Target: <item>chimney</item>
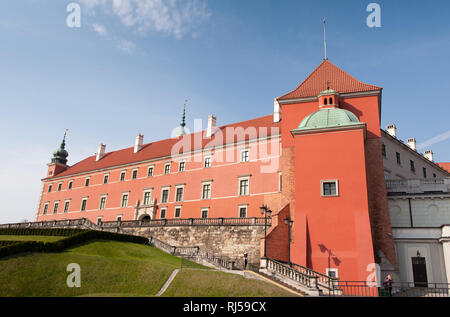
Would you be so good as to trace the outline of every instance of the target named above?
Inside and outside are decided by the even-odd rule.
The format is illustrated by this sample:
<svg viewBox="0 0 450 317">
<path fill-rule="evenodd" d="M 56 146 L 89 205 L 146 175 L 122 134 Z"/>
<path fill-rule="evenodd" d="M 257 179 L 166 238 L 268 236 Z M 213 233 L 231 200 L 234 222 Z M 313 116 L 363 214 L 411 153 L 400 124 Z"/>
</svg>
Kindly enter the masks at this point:
<svg viewBox="0 0 450 317">
<path fill-rule="evenodd" d="M 208 116 L 208 122 L 207 133 L 206 137 L 209 138 L 215 133 L 216 127 L 216 117 L 211 114 L 211 115 Z"/>
<path fill-rule="evenodd" d="M 142 148 L 143 144 L 143 140 L 144 136 L 140 134 L 139 133 L 136 137 L 135 141 L 134 152 L 135 153 L 136 153 Z"/>
<path fill-rule="evenodd" d="M 396 124 L 391 124 L 393 125 L 388 125 L 387 127 L 387 131 L 392 137 L 397 138 L 397 129 L 395 125 Z"/>
<path fill-rule="evenodd" d="M 407 140 L 407 144 L 412 150 L 416 151 L 416 139 L 414 138 L 410 138 L 408 139 Z"/>
<path fill-rule="evenodd" d="M 104 157 L 106 146 L 105 144 L 100 144 L 98 148 L 98 150 L 96 156 L 96 161 L 100 161 L 99 160 Z"/>
<path fill-rule="evenodd" d="M 277 99 L 275 97 L 274 102 L 274 107 L 273 122 L 276 123 L 280 121 L 281 119 L 281 108 L 279 103 Z"/>
<path fill-rule="evenodd" d="M 424 154 L 425 158 L 426 158 L 432 162 L 434 162 L 433 155 L 433 151 L 431 150 L 427 150 L 427 152 L 426 150 Z"/>
</svg>

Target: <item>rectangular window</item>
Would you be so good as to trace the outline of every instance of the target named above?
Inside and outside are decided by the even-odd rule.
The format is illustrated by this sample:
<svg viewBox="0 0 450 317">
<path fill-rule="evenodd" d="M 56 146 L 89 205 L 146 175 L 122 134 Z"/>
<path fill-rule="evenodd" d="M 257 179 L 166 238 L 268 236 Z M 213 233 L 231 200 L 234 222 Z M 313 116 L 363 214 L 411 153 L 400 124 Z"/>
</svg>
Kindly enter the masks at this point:
<svg viewBox="0 0 450 317">
<path fill-rule="evenodd" d="M 337 181 L 322 181 L 321 184 L 321 195 L 324 196 L 338 196 L 338 190 Z"/>
<path fill-rule="evenodd" d="M 204 168 L 207 168 L 211 167 L 211 157 L 206 157 L 204 161 Z"/>
<path fill-rule="evenodd" d="M 427 178 L 427 170 L 424 166 L 423 171 L 423 177 L 426 178 Z"/>
<path fill-rule="evenodd" d="M 162 192 L 162 196 L 161 201 L 162 203 L 166 203 L 168 202 L 169 190 L 170 189 L 163 189 Z"/>
<path fill-rule="evenodd" d="M 249 151 L 247 150 L 245 150 L 241 152 L 241 162 L 248 162 L 249 160 Z"/>
<path fill-rule="evenodd" d="M 151 203 L 151 191 L 148 191 L 144 192 L 143 206 L 144 205 L 150 205 Z"/>
<path fill-rule="evenodd" d="M 203 209 L 201 212 L 201 218 L 208 218 L 208 209 Z"/>
<path fill-rule="evenodd" d="M 109 175 L 110 174 L 105 174 L 104 177 L 103 184 L 107 184 L 108 183 Z"/>
<path fill-rule="evenodd" d="M 73 180 L 69 181 L 68 186 L 69 191 L 71 188 L 72 190 L 73 181 L 71 181 Z"/>
<path fill-rule="evenodd" d="M 97 220 L 97 225 L 101 225 L 102 219 L 102 217 L 98 217 Z"/>
<path fill-rule="evenodd" d="M 202 199 L 210 199 L 211 195 L 211 184 L 203 184 L 202 193 Z"/>
<path fill-rule="evenodd" d="M 413 160 L 410 160 L 410 169 L 414 174 L 415 172 L 415 165 Z"/>
<path fill-rule="evenodd" d="M 128 201 L 128 194 L 124 194 L 123 193 L 122 198 L 121 208 L 123 208 L 127 207 Z"/>
<path fill-rule="evenodd" d="M 382 156 L 385 157 L 386 157 L 386 147 L 384 143 L 382 145 Z"/>
<path fill-rule="evenodd" d="M 181 172 L 185 171 L 185 163 L 186 162 L 182 161 L 180 162 L 179 163 L 179 172 Z"/>
<path fill-rule="evenodd" d="M 126 171 L 122 171 L 120 175 L 120 181 L 124 181 L 125 179 Z"/>
<path fill-rule="evenodd" d="M 180 187 L 176 189 L 176 202 L 179 202 L 183 200 L 183 194 L 184 188 L 182 187 Z"/>
<path fill-rule="evenodd" d="M 122 220 L 122 215 L 118 215 L 116 219 L 117 222 L 121 222 Z"/>
<path fill-rule="evenodd" d="M 67 213 L 69 209 L 70 201 L 66 201 L 64 207 L 64 213 Z"/>
<path fill-rule="evenodd" d="M 100 204 L 99 209 L 101 210 L 105 209 L 106 201 L 106 196 L 102 196 L 100 199 Z"/>
<path fill-rule="evenodd" d="M 398 165 L 401 165 L 401 157 L 399 152 L 396 152 L 396 161 Z"/>
<path fill-rule="evenodd" d="M 175 211 L 174 216 L 176 218 L 180 218 L 181 216 L 181 207 L 175 207 Z"/>
<path fill-rule="evenodd" d="M 247 217 L 247 207 L 245 206 L 240 206 L 239 209 L 239 216 L 240 218 L 244 218 Z"/>
<path fill-rule="evenodd" d="M 166 164 L 165 165 L 164 170 L 164 174 L 170 174 L 170 163 Z"/>
<path fill-rule="evenodd" d="M 137 177 L 138 170 L 133 170 L 132 173 L 132 179 L 136 179 Z"/>
<path fill-rule="evenodd" d="M 433 178 L 436 178 L 437 176 L 434 172 L 433 174 Z"/>
<path fill-rule="evenodd" d="M 56 214 L 59 206 L 59 202 L 55 202 L 54 205 L 53 213 Z"/>
<path fill-rule="evenodd" d="M 82 200 L 81 209 L 81 211 L 85 211 L 86 210 L 87 200 L 86 198 Z"/>
<path fill-rule="evenodd" d="M 89 177 L 85 179 L 85 187 L 88 187 L 89 186 L 90 178 Z"/>
<path fill-rule="evenodd" d="M 43 213 L 44 215 L 47 214 L 49 204 L 47 203 L 45 204 L 44 205 Z"/>
<path fill-rule="evenodd" d="M 48 187 L 48 192 L 51 192 L 52 190 L 52 185 L 51 183 Z"/>
<path fill-rule="evenodd" d="M 62 183 L 59 183 L 57 189 L 59 191 L 61 191 L 62 187 Z"/>
<path fill-rule="evenodd" d="M 153 175 L 153 167 L 148 167 L 148 172 L 147 176 L 150 177 L 154 176 Z"/>
<path fill-rule="evenodd" d="M 241 179 L 239 182 L 240 185 L 239 190 L 239 195 L 242 196 L 249 195 L 249 179 Z"/>
<path fill-rule="evenodd" d="M 160 219 L 162 219 L 166 218 L 166 208 L 161 208 L 160 217 Z"/>
</svg>

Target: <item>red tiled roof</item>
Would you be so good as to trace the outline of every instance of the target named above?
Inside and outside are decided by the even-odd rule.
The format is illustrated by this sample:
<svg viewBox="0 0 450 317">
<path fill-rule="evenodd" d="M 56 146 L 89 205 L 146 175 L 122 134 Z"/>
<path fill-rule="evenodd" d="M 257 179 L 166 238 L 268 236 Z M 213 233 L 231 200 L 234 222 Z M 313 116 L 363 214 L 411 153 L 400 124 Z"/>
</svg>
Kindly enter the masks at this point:
<svg viewBox="0 0 450 317">
<path fill-rule="evenodd" d="M 440 167 L 444 169 L 448 172 L 450 173 L 450 162 L 445 162 L 443 163 L 437 163 Z"/>
<path fill-rule="evenodd" d="M 278 98 L 279 100 L 318 96 L 317 95 L 329 87 L 341 93 L 358 92 L 381 90 L 382 88 L 372 85 L 362 83 L 327 60 L 324 60 L 296 89 L 289 93 Z"/>
<path fill-rule="evenodd" d="M 96 161 L 96 156 L 91 156 L 71 166 L 67 170 L 47 179 L 57 178 L 101 169 L 110 168 L 117 166 L 160 158 L 170 156 L 174 145 L 183 138 L 179 137 L 144 144 L 140 151 L 134 154 L 134 147 L 131 147 L 107 153 L 98 161 Z M 271 128 L 280 127 L 280 123 L 273 123 L 273 114 L 263 117 L 219 127 L 217 128 L 222 131 L 223 140 L 217 131 L 212 138 L 200 137 L 206 134 L 205 130 L 184 136 L 191 139 L 191 148 L 182 151 L 187 152 L 194 150 L 202 149 L 206 147 L 217 146 L 233 142 L 230 140 L 226 140 L 226 128 L 243 128 L 244 130 L 254 127 L 257 137 L 271 136 Z M 235 142 L 246 140 L 250 138 L 248 134 L 242 135 L 238 133 L 234 137 Z M 193 140 L 197 137 L 201 138 L 201 143 Z M 259 130 L 261 128 L 267 128 L 267 132 L 265 129 Z"/>
</svg>

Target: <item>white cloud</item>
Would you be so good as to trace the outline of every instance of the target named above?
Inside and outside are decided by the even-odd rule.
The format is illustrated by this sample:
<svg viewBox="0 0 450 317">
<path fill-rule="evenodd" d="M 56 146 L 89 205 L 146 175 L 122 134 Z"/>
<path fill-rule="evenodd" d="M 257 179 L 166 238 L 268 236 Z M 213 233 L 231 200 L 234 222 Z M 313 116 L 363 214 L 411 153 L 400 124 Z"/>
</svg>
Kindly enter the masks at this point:
<svg viewBox="0 0 450 317">
<path fill-rule="evenodd" d="M 191 32 L 195 25 L 209 17 L 210 14 L 206 6 L 205 0 L 81 0 L 81 2 L 88 10 L 92 12 L 98 8 L 104 10 L 106 14 L 111 14 L 119 18 L 120 22 L 126 27 L 133 29 L 136 33 L 145 34 L 150 31 L 161 32 L 179 39 L 185 34 Z"/>
<path fill-rule="evenodd" d="M 128 54 L 132 54 L 134 50 L 136 45 L 132 42 L 127 40 L 122 40 L 118 42 L 117 47 L 121 50 L 127 52 Z"/>
<path fill-rule="evenodd" d="M 94 31 L 99 34 L 99 35 L 103 37 L 107 36 L 107 32 L 108 33 L 105 27 L 105 26 L 98 24 L 93 24 Z"/>
</svg>

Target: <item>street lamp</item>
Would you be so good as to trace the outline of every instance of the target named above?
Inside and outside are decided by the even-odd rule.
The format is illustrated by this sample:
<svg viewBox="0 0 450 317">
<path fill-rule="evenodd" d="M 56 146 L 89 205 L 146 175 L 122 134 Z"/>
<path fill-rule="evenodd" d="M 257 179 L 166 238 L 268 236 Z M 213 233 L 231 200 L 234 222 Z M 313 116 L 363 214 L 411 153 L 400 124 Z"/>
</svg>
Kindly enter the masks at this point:
<svg viewBox="0 0 450 317">
<path fill-rule="evenodd" d="M 289 266 L 291 266 L 290 255 L 290 251 L 291 235 L 290 230 L 292 226 L 294 221 L 288 217 L 284 219 L 284 223 L 288 226 L 288 262 Z"/>
<path fill-rule="evenodd" d="M 262 205 L 260 208 L 261 214 L 264 215 L 265 220 L 264 227 L 264 258 L 266 258 L 267 242 L 267 219 L 271 217 L 271 215 L 272 211 L 265 205 Z"/>
</svg>

